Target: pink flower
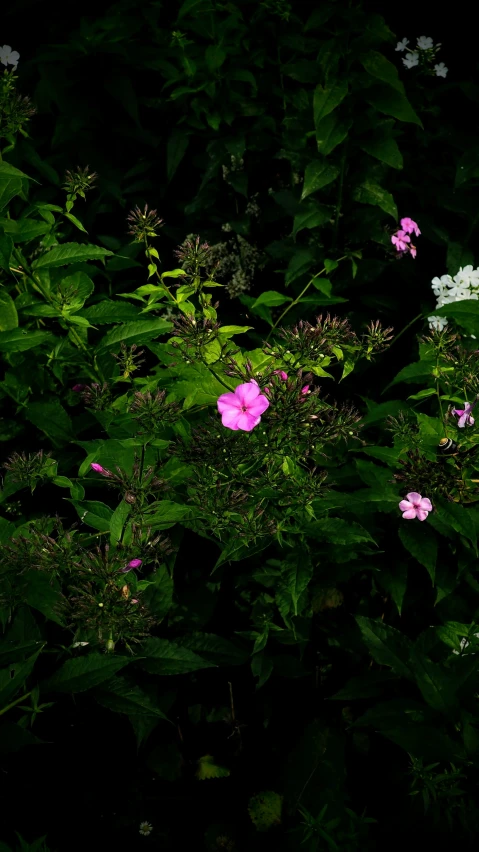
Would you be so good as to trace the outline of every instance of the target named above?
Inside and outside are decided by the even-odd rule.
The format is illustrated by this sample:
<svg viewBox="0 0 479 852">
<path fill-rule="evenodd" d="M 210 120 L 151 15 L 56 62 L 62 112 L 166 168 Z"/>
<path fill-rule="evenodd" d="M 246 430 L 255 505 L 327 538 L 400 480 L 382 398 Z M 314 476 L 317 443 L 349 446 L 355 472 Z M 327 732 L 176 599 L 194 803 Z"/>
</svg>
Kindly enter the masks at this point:
<svg viewBox="0 0 479 852">
<path fill-rule="evenodd" d="M 131 604 L 137 604 L 139 603 L 138 599 L 133 599 L 133 597 L 130 601 Z"/>
<path fill-rule="evenodd" d="M 260 423 L 261 416 L 270 404 L 266 396 L 262 395 L 259 386 L 255 381 L 239 385 L 234 391 L 221 395 L 217 402 L 218 411 L 222 416 L 222 425 L 233 430 L 250 431 Z"/>
<path fill-rule="evenodd" d="M 309 384 L 303 387 L 301 391 L 302 394 L 307 394 L 309 391 Z"/>
<path fill-rule="evenodd" d="M 284 371 L 280 370 L 276 370 L 272 373 L 279 375 L 283 381 L 286 381 L 288 379 L 288 375 Z"/>
<path fill-rule="evenodd" d="M 402 500 L 399 504 L 400 509 L 403 513 L 402 517 L 405 519 L 413 519 L 417 517 L 420 521 L 424 521 L 433 507 L 429 498 L 423 498 L 418 492 L 411 492 L 406 495 L 406 499 Z"/>
<path fill-rule="evenodd" d="M 139 568 L 142 564 L 142 560 L 140 559 L 132 559 L 125 568 L 120 569 L 120 573 L 126 573 L 134 569 Z"/>
<path fill-rule="evenodd" d="M 477 403 L 477 399 L 474 403 L 470 404 L 466 402 L 463 410 L 458 409 L 454 409 L 452 413 L 459 417 L 458 424 L 458 428 L 463 428 L 467 425 L 474 426 L 475 420 L 473 417 L 470 412 L 471 412 Z"/>
<path fill-rule="evenodd" d="M 96 463 L 91 463 L 91 468 L 96 472 L 106 477 L 111 477 L 112 475 L 111 471 L 108 470 L 102 467 L 100 464 Z"/>
<path fill-rule="evenodd" d="M 411 244 L 410 251 L 410 253 L 414 260 L 417 254 L 417 250 L 416 247 Z"/>
<path fill-rule="evenodd" d="M 80 392 L 84 390 L 87 386 L 83 384 L 75 384 L 72 388 L 73 391 L 76 392 Z"/>
<path fill-rule="evenodd" d="M 405 251 L 409 249 L 407 243 L 410 243 L 410 238 L 404 230 L 399 229 L 391 238 L 391 241 L 398 251 Z"/>
<path fill-rule="evenodd" d="M 416 237 L 420 235 L 421 232 L 416 222 L 408 217 L 406 217 L 402 219 L 401 218 L 400 223 L 401 227 L 406 234 L 410 234 L 414 233 Z"/>
</svg>

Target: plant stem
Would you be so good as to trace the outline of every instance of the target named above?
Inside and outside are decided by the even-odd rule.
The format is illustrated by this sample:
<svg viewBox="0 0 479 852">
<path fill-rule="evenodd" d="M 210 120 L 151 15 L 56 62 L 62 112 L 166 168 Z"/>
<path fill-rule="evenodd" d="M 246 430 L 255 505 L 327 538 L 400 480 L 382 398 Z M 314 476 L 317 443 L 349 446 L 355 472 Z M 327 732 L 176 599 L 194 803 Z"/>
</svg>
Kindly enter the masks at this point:
<svg viewBox="0 0 479 852">
<path fill-rule="evenodd" d="M 393 345 L 410 327 L 420 319 L 424 316 L 422 312 L 418 315 L 412 320 L 394 337 L 389 346 L 389 347 Z"/>
<path fill-rule="evenodd" d="M 343 196 L 344 180 L 346 161 L 346 156 L 348 143 L 346 139 L 341 158 L 339 182 L 338 195 L 333 233 L 333 240 L 332 247 L 335 252 L 337 250 L 339 230 L 339 221 L 341 212 Z"/>
<path fill-rule="evenodd" d="M 28 698 L 31 694 L 31 692 L 29 692 L 21 696 L 0 710 L 0 716 L 6 713 L 7 711 L 23 701 Z"/>
</svg>

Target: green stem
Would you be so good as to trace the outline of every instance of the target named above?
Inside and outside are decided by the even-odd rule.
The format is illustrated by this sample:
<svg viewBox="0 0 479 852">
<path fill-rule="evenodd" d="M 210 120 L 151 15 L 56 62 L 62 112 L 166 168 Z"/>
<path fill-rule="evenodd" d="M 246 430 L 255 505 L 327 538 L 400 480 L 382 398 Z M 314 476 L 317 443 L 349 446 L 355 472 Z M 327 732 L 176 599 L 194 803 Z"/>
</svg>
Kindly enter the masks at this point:
<svg viewBox="0 0 479 852">
<path fill-rule="evenodd" d="M 222 379 L 219 375 L 217 375 L 210 365 L 206 364 L 205 365 L 207 368 L 212 374 L 229 392 L 233 392 L 234 394 L 235 389 L 228 386 Z"/>
<path fill-rule="evenodd" d="M 278 319 L 273 325 L 265 341 L 268 342 L 270 337 L 273 332 L 277 327 L 287 313 L 294 307 L 298 304 L 303 296 L 307 291 L 316 278 L 320 277 L 326 270 L 326 267 L 323 267 L 323 269 L 311 278 L 307 285 L 301 292 L 288 306 L 283 312 Z M 347 257 L 343 256 L 335 262 L 339 263 Z"/>
<path fill-rule="evenodd" d="M 341 158 L 337 205 L 333 233 L 333 240 L 332 247 L 335 252 L 337 249 L 339 230 L 339 222 L 342 206 L 346 160 L 347 148 L 347 140 L 343 148 L 343 150 Z"/>
<path fill-rule="evenodd" d="M 420 319 L 424 316 L 422 312 L 418 315 L 405 326 L 393 339 L 389 345 L 390 346 L 392 346 L 410 327 Z"/>
<path fill-rule="evenodd" d="M 7 711 L 23 701 L 28 698 L 31 694 L 31 692 L 28 692 L 15 700 L 8 705 L 4 707 L 0 710 L 0 716 L 6 713 Z"/>
</svg>

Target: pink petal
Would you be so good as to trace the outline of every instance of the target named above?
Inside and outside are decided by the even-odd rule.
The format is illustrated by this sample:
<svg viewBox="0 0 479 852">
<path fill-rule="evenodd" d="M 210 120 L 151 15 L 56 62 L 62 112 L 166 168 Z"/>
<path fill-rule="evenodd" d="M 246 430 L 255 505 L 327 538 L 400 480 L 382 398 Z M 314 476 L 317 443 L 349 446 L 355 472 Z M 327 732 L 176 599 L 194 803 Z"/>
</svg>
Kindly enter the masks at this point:
<svg viewBox="0 0 479 852">
<path fill-rule="evenodd" d="M 399 503 L 399 507 L 401 511 L 405 511 L 409 510 L 414 509 L 414 507 L 412 503 L 407 500 L 403 500 Z"/>
<path fill-rule="evenodd" d="M 422 497 L 419 493 L 415 492 L 411 492 L 406 495 L 406 499 L 410 501 L 413 505 L 418 505 L 422 498 Z"/>
<path fill-rule="evenodd" d="M 475 420 L 472 415 L 469 415 L 469 425 L 474 425 L 475 421 Z"/>
<path fill-rule="evenodd" d="M 405 519 L 414 519 L 416 516 L 416 509 L 413 508 L 408 510 L 403 513 L 402 517 Z"/>
<path fill-rule="evenodd" d="M 239 385 L 235 390 L 235 394 L 240 401 L 241 406 L 249 407 L 252 402 L 260 395 L 260 388 L 256 383 L 250 382 Z"/>
<path fill-rule="evenodd" d="M 261 415 L 269 407 L 270 403 L 266 396 L 260 395 L 252 403 L 247 406 L 248 411 L 252 416 L 256 417 Z"/>
<path fill-rule="evenodd" d="M 424 509 L 419 508 L 416 510 L 416 514 L 417 518 L 421 521 L 423 521 L 427 518 L 428 514 L 428 511 Z"/>
<path fill-rule="evenodd" d="M 469 415 L 467 413 L 463 413 L 463 415 L 459 418 L 458 423 L 458 428 L 464 428 L 469 419 Z"/>
<path fill-rule="evenodd" d="M 235 431 L 239 428 L 238 424 L 238 420 L 241 415 L 241 410 L 234 410 L 230 408 L 226 410 L 222 413 L 222 425 Z"/>
<path fill-rule="evenodd" d="M 309 385 L 306 385 L 302 388 L 301 393 L 303 394 L 307 394 L 309 390 Z"/>
<path fill-rule="evenodd" d="M 422 498 L 419 504 L 419 510 L 433 511 L 432 510 L 432 504 L 429 498 Z"/>
<path fill-rule="evenodd" d="M 416 259 L 417 251 L 415 247 L 411 247 L 410 249 L 410 253 L 414 260 L 415 257 Z"/>
<path fill-rule="evenodd" d="M 250 431 L 261 421 L 261 417 L 257 416 L 257 418 L 248 412 L 244 412 L 239 415 L 237 422 L 238 429 L 245 431 Z"/>
<path fill-rule="evenodd" d="M 220 413 L 222 413 L 228 409 L 236 409 L 236 410 L 241 408 L 241 403 L 236 394 L 231 392 L 221 395 L 217 401 L 217 406 Z"/>
</svg>

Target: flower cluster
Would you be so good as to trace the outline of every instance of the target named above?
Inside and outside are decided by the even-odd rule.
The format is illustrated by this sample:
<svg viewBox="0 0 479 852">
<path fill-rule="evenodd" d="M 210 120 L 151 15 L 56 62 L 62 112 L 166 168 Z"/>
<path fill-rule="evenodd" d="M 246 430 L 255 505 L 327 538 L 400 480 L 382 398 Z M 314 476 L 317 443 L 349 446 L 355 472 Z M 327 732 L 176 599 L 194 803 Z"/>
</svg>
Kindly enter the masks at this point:
<svg viewBox="0 0 479 852">
<path fill-rule="evenodd" d="M 441 44 L 434 45 L 431 37 L 422 36 L 417 38 L 415 49 L 409 50 L 408 46 L 410 41 L 406 38 L 397 43 L 395 50 L 399 52 L 408 51 L 402 61 L 404 66 L 409 70 L 418 66 L 426 73 L 445 78 L 447 75 L 448 69 L 443 62 L 434 64 L 437 52 L 440 50 Z"/>
<path fill-rule="evenodd" d="M 416 246 L 412 244 L 410 235 L 414 233 L 416 237 L 420 236 L 421 232 L 416 222 L 408 217 L 400 219 L 400 226 L 391 237 L 391 241 L 399 255 L 401 257 L 408 253 L 415 259 L 417 252 Z"/>
<path fill-rule="evenodd" d="M 472 264 L 460 269 L 453 277 L 447 274 L 440 277 L 435 277 L 432 281 L 432 289 L 437 300 L 436 304 L 436 308 L 440 308 L 444 305 L 468 299 L 477 300 L 479 297 L 479 268 L 473 269 Z M 448 324 L 446 317 L 436 316 L 429 316 L 428 320 L 430 328 L 442 331 Z"/>
<path fill-rule="evenodd" d="M 174 251 L 174 253 L 180 262 L 183 269 L 193 276 L 198 276 L 200 268 L 209 266 L 209 257 L 211 249 L 207 242 L 201 243 L 198 235 L 189 235 L 179 248 Z"/>
<path fill-rule="evenodd" d="M 250 290 L 256 270 L 261 270 L 265 264 L 265 255 L 240 235 L 233 234 L 226 242 L 221 242 L 210 246 L 209 250 L 207 271 L 209 275 L 214 275 L 215 279 L 225 283 L 225 290 L 230 298 L 234 298 Z M 222 229 L 226 232 L 232 232 L 231 226 L 227 223 Z"/>
<path fill-rule="evenodd" d="M 159 229 L 163 226 L 164 220 L 159 218 L 156 210 L 149 210 L 146 203 L 143 212 L 137 205 L 129 214 L 127 218 L 129 225 L 128 233 L 134 237 L 134 242 L 144 242 L 149 238 L 157 237 Z"/>
<path fill-rule="evenodd" d="M 91 190 L 95 181 L 98 176 L 96 172 L 90 172 L 87 165 L 83 170 L 79 167 L 73 171 L 67 170 L 64 179 L 63 188 L 67 191 L 69 200 L 74 201 L 79 194 L 85 200 L 85 192 Z"/>
<path fill-rule="evenodd" d="M 144 392 L 138 391 L 134 393 L 134 398 L 129 408 L 130 412 L 134 413 L 135 418 L 146 433 L 151 434 L 164 425 L 173 423 L 177 421 L 180 415 L 180 407 L 178 403 L 172 402 L 165 402 L 166 390 L 157 390 L 156 394 L 152 394 L 150 391 Z"/>
<path fill-rule="evenodd" d="M 51 453 L 44 454 L 43 450 L 38 451 L 40 452 L 27 454 L 14 452 L 3 466 L 8 472 L 11 481 L 21 483 L 30 487 L 33 492 L 36 485 L 54 475 L 56 468 L 57 462 L 51 457 Z"/>
<path fill-rule="evenodd" d="M 117 474 L 95 462 L 90 464 L 91 469 L 108 480 L 110 485 L 123 493 L 123 499 L 140 513 L 142 509 L 147 508 L 148 498 L 157 496 L 159 491 L 165 491 L 169 489 L 168 483 L 156 475 L 154 467 L 151 465 L 144 470 L 138 458 L 135 457 L 131 474 L 126 473 L 116 466 Z"/>
<path fill-rule="evenodd" d="M 142 364 L 145 363 L 145 359 L 140 358 L 144 354 L 144 350 L 137 351 L 138 347 L 135 343 L 129 347 L 122 341 L 119 354 L 111 353 L 117 362 L 123 378 L 129 378 L 132 373 L 137 371 Z"/>
<path fill-rule="evenodd" d="M 93 410 L 98 411 L 102 411 L 108 408 L 112 400 L 112 395 L 109 383 L 105 382 L 101 385 L 98 383 L 93 383 L 89 386 L 81 383 L 76 384 L 71 388 L 75 393 L 79 393 L 84 404 Z"/>
<path fill-rule="evenodd" d="M 393 480 L 400 483 L 407 489 L 411 489 L 411 493 L 417 493 L 416 489 L 423 493 L 427 492 L 433 496 L 439 496 L 452 500 L 463 493 L 467 487 L 463 477 L 463 467 L 465 460 L 460 458 L 455 459 L 456 465 L 450 466 L 443 458 L 436 461 L 431 461 L 421 454 L 418 449 L 408 451 L 406 459 L 398 459 L 402 469 L 393 475 Z"/>
</svg>

